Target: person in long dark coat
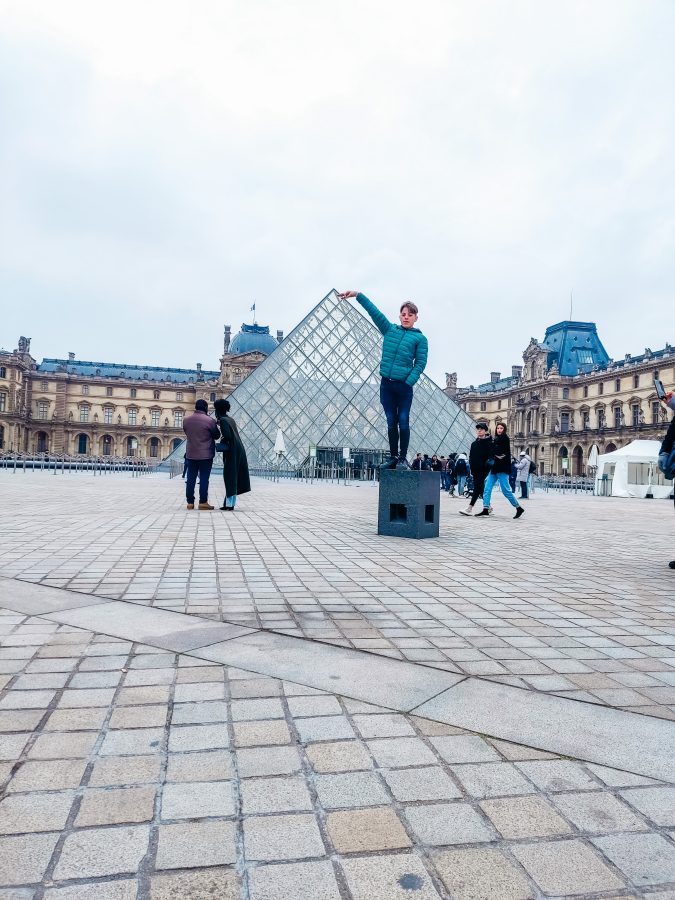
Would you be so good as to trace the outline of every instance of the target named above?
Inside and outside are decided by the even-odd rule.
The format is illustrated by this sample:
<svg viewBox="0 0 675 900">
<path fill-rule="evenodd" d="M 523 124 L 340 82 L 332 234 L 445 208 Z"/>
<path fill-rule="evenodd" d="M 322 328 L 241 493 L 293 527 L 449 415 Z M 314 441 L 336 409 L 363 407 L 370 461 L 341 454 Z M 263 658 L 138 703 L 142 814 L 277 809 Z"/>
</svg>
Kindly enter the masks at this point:
<svg viewBox="0 0 675 900">
<path fill-rule="evenodd" d="M 230 410 L 230 403 L 226 400 L 220 399 L 215 401 L 214 408 L 221 434 L 222 443 L 228 448 L 223 451 L 223 475 L 225 483 L 225 501 L 221 509 L 231 511 L 235 508 L 237 496 L 249 492 L 251 488 L 246 452 L 240 437 L 236 423 L 228 414 Z"/>
<path fill-rule="evenodd" d="M 476 517 L 487 517 L 491 515 L 490 508 L 491 495 L 494 485 L 499 482 L 503 495 L 516 510 L 514 519 L 518 519 L 524 513 L 524 509 L 518 502 L 509 484 L 509 476 L 511 469 L 511 458 L 510 441 L 504 424 L 500 422 L 495 426 L 495 435 L 493 439 L 493 451 L 492 464 L 487 475 L 483 495 L 483 509 Z"/>
</svg>

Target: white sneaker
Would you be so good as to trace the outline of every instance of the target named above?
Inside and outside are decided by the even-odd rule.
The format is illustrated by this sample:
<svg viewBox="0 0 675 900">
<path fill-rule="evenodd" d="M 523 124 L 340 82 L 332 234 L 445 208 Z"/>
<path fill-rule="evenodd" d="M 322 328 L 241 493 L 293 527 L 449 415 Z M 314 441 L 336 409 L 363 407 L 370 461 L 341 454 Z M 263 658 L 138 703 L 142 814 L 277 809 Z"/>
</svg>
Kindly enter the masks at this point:
<svg viewBox="0 0 675 900">
<path fill-rule="evenodd" d="M 467 508 L 459 510 L 459 514 L 466 516 L 472 516 L 473 512 L 471 506 L 467 506 Z"/>
</svg>

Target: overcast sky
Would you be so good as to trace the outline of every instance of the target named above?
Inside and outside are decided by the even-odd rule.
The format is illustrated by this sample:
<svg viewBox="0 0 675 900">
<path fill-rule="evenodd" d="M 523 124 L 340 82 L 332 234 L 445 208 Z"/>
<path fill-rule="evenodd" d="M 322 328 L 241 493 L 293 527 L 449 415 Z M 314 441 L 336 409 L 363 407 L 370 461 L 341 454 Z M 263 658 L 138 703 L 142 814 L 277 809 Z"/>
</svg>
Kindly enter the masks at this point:
<svg viewBox="0 0 675 900">
<path fill-rule="evenodd" d="M 238 330 L 255 300 L 259 322 L 287 332 L 332 288 L 362 290 L 394 319 L 401 300 L 411 298 L 421 307 L 419 325 L 430 337 L 429 375 L 443 385 L 445 371 L 458 371 L 460 385 L 487 380 L 491 369 L 509 372 L 532 336 L 542 339 L 546 326 L 568 317 L 572 290 L 574 319 L 595 320 L 610 357 L 675 343 L 673 316 L 675 282 L 675 4 L 670 0 L 435 2 L 287 0 L 283 1 L 0 0 L 0 345 L 12 350 L 20 333 L 31 337 L 33 355 L 166 365 L 218 367 L 224 323 Z"/>
</svg>

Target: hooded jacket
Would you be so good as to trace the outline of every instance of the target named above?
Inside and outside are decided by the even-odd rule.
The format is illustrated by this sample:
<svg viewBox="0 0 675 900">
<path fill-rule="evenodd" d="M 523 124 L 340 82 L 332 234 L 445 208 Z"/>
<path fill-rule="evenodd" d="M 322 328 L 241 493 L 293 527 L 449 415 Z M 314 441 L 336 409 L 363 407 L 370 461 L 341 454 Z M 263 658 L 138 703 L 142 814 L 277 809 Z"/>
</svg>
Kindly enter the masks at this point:
<svg viewBox="0 0 675 900">
<path fill-rule="evenodd" d="M 469 461 L 470 469 L 475 481 L 483 482 L 488 472 L 486 464 L 488 459 L 494 457 L 494 446 L 492 438 L 489 435 L 482 439 L 476 438 L 472 443 L 470 448 Z"/>
<path fill-rule="evenodd" d="M 404 382 L 411 387 L 417 382 L 427 363 L 428 351 L 428 341 L 419 329 L 412 327 L 407 329 L 398 324 L 391 323 L 382 312 L 362 293 L 357 293 L 356 301 L 365 309 L 384 338 L 380 368 L 381 377 Z"/>
</svg>

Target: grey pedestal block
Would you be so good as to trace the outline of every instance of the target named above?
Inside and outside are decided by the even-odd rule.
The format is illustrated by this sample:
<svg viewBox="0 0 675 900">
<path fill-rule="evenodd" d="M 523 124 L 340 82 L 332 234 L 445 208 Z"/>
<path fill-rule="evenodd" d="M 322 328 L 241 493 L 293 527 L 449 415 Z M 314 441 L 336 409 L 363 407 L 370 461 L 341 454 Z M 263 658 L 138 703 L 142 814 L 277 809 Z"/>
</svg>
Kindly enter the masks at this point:
<svg viewBox="0 0 675 900">
<path fill-rule="evenodd" d="M 378 519 L 378 534 L 419 539 L 439 536 L 440 480 L 440 473 L 431 471 L 395 470 L 382 470 L 380 474 Z"/>
</svg>

